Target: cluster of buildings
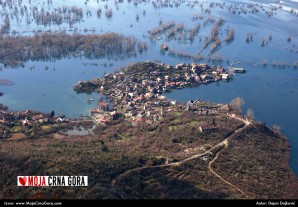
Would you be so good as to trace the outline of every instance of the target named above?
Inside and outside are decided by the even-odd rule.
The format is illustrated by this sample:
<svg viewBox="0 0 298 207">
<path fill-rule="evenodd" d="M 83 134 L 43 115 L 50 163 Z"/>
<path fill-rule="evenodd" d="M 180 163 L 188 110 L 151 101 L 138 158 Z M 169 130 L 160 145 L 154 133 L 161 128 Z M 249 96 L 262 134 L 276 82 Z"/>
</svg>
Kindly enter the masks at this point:
<svg viewBox="0 0 298 207">
<path fill-rule="evenodd" d="M 91 114 L 96 124 L 106 124 L 115 120 L 123 119 L 129 122 L 133 125 L 146 124 L 151 124 L 160 120 L 168 111 L 181 112 L 184 110 L 191 111 L 204 115 L 213 114 L 218 114 L 225 105 L 219 104 L 211 104 L 197 100 L 190 100 L 185 104 L 172 100 L 167 99 L 164 93 L 183 88 L 216 81 L 229 79 L 234 72 L 230 72 L 221 66 L 210 66 L 206 64 L 178 64 L 174 66 L 161 63 L 145 62 L 140 62 L 112 74 L 106 74 L 103 78 L 89 81 L 80 81 L 74 86 L 74 90 L 78 92 L 87 92 L 96 91 L 102 93 L 108 98 L 109 102 L 99 101 L 97 107 L 91 110 Z M 40 130 L 45 126 L 44 128 L 53 127 L 58 123 L 68 122 L 64 115 L 59 116 L 55 116 L 54 111 L 49 114 L 42 113 L 29 110 L 23 111 L 8 111 L 6 106 L 0 106 L 0 138 L 7 137 L 17 129 L 24 131 L 29 130 L 34 127 Z M 200 131 L 208 131 L 216 129 L 216 125 L 202 125 Z M 240 68 L 237 72 L 242 71 Z"/>
<path fill-rule="evenodd" d="M 98 102 L 97 108 L 93 109 L 91 112 L 97 123 L 107 123 L 120 117 L 124 117 L 128 121 L 135 125 L 139 123 L 152 123 L 160 120 L 164 113 L 170 111 L 183 111 L 181 110 L 196 111 L 200 114 L 211 114 L 217 112 L 211 106 L 198 100 L 194 101 L 190 101 L 186 104 L 179 104 L 174 100 L 167 99 L 163 94 L 178 89 L 216 81 L 229 79 L 232 75 L 224 68 L 220 66 L 210 66 L 206 64 L 179 64 L 172 66 L 161 63 L 145 62 L 141 62 L 123 69 L 121 71 L 111 74 L 107 74 L 101 79 L 83 82 L 82 80 L 74 86 L 74 90 L 81 92 L 90 91 L 89 85 L 97 91 L 106 95 L 110 102 Z"/>
<path fill-rule="evenodd" d="M 51 125 L 58 123 L 67 122 L 68 120 L 66 119 L 64 115 L 58 116 L 54 116 L 54 112 L 47 114 L 39 112 L 31 111 L 32 110 L 18 111 L 14 111 L 0 110 L 0 137 L 5 137 L 10 134 L 14 132 L 14 128 L 21 127 L 26 127 L 23 129 L 29 129 L 33 127 L 34 126 Z"/>
</svg>

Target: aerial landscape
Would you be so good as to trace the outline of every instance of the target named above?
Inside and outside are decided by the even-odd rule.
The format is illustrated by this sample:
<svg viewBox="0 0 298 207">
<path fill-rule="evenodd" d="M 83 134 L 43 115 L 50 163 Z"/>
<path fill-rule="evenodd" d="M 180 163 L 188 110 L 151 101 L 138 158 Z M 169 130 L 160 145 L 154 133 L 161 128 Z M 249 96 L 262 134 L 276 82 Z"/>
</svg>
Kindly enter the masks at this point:
<svg viewBox="0 0 298 207">
<path fill-rule="evenodd" d="M 298 199 L 298 145 L 297 110 L 298 98 L 298 0 L 267 0 L 263 1 L 247 0 L 217 0 L 211 1 L 189 0 L 0 0 L 0 199 L 19 200 L 58 199 L 175 199 L 242 200 L 270 199 L 289 200 L 285 205 L 296 205 L 290 201 Z M 18 176 L 88 176 L 88 186 L 83 187 L 45 186 L 20 187 Z"/>
</svg>

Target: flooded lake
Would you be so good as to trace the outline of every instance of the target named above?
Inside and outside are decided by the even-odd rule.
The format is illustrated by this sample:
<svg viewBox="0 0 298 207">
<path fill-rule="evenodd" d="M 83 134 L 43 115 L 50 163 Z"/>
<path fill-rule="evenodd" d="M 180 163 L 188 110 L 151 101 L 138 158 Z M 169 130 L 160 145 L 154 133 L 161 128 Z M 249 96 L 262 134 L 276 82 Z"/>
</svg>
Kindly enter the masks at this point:
<svg viewBox="0 0 298 207">
<path fill-rule="evenodd" d="M 50 61 L 33 61 L 25 62 L 23 67 L 7 68 L 1 63 L 0 79 L 5 79 L 13 82 L 9 85 L 0 85 L 0 92 L 5 93 L 0 98 L 0 102 L 15 110 L 31 109 L 46 112 L 53 110 L 58 114 L 62 113 L 70 117 L 77 117 L 81 115 L 90 115 L 90 109 L 94 107 L 99 98 L 99 94 L 76 94 L 71 87 L 80 80 L 87 80 L 99 77 L 129 63 L 148 60 L 152 61 L 156 60 L 170 64 L 175 64 L 183 62 L 206 62 L 227 67 L 233 64 L 247 69 L 247 74 L 237 74 L 232 81 L 215 83 L 176 91 L 166 95 L 170 98 L 185 101 L 192 99 L 210 100 L 210 102 L 227 103 L 234 98 L 239 96 L 245 100 L 244 111 L 248 108 L 252 108 L 255 113 L 255 119 L 264 122 L 269 126 L 279 125 L 291 144 L 291 165 L 298 176 L 298 129 L 295 124 L 298 112 L 298 72 L 296 66 L 298 59 L 298 30 L 296 26 L 298 21 L 298 1 L 267 1 L 261 4 L 257 1 L 215 1 L 211 2 L 201 1 L 168 1 L 164 4 L 159 1 L 122 1 L 118 0 L 100 1 L 93 0 L 85 1 L 71 0 L 33 1 L 23 0 L 22 4 L 2 5 L 0 23 L 4 22 L 5 14 L 9 14 L 10 22 L 9 35 L 17 36 L 32 35 L 39 32 L 52 31 L 64 31 L 69 34 L 76 32 L 82 34 L 98 34 L 114 32 L 134 37 L 138 40 L 147 42 L 148 50 L 131 57 L 117 60 L 108 58 L 97 59 L 77 58 L 67 58 Z M 221 44 L 215 47 L 215 41 L 208 39 L 215 29 L 216 22 L 222 17 L 224 21 L 222 25 L 218 26 L 215 38 L 221 40 Z M 72 6 L 82 9 L 82 16 L 75 16 L 71 12 L 58 16 L 59 7 L 63 12 L 63 7 L 76 12 L 80 10 L 71 10 Z M 60 23 L 55 20 L 48 21 L 43 11 L 55 12 L 57 19 L 63 19 Z M 173 20 L 175 26 L 152 35 L 147 31 L 156 31 Z M 234 39 L 226 42 L 228 32 L 234 30 Z M 191 41 L 190 33 L 196 26 L 200 27 Z M 166 44 L 170 50 L 163 52 L 159 51 L 162 44 Z M 89 101 L 92 97 L 96 101 Z"/>
</svg>

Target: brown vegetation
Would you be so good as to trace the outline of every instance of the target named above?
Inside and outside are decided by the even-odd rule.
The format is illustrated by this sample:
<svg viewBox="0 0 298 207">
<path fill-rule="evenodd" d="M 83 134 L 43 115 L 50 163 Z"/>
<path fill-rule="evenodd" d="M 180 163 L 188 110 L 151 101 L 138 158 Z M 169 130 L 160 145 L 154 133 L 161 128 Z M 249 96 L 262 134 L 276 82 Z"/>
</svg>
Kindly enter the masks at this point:
<svg viewBox="0 0 298 207">
<path fill-rule="evenodd" d="M 189 31 L 189 38 L 192 42 L 194 39 L 194 38 L 198 33 L 200 29 L 201 25 L 198 25 L 196 26 L 192 29 Z"/>
<path fill-rule="evenodd" d="M 46 11 L 42 8 L 40 10 L 39 8 L 35 6 L 32 10 L 32 15 L 34 20 L 36 24 L 40 25 L 49 26 L 53 24 L 56 25 L 61 25 L 62 23 L 66 23 L 70 25 L 71 26 L 74 24 L 83 20 L 83 9 L 75 6 L 70 7 L 68 6 L 64 6 L 61 8 L 57 8 L 53 11 L 52 12 Z"/>
<path fill-rule="evenodd" d="M 241 123 L 228 117 L 214 116 L 207 117 L 201 116 L 193 116 L 193 113 L 187 112 L 180 114 L 173 113 L 165 114 L 164 119 L 160 125 L 143 125 L 136 127 L 132 127 L 128 122 L 116 122 L 112 123 L 107 126 L 100 126 L 95 130 L 97 135 L 92 135 L 85 137 L 74 136 L 70 137 L 62 135 L 63 139 L 48 136 L 37 140 L 24 140 L 20 142 L 2 142 L 0 149 L 0 163 L 2 167 L 0 170 L 1 179 L 0 184 L 5 190 L 0 192 L 0 198 L 27 198 L 31 195 L 37 193 L 42 193 L 50 198 L 52 193 L 57 194 L 59 198 L 73 198 L 80 194 L 81 198 L 89 199 L 92 198 L 124 198 L 120 195 L 125 195 L 125 198 L 144 198 L 143 195 L 133 194 L 138 192 L 138 188 L 132 188 L 132 192 L 126 192 L 127 189 L 121 187 L 111 188 L 110 184 L 110 180 L 125 170 L 141 166 L 159 164 L 167 159 L 172 160 L 185 158 L 189 155 L 182 151 L 187 148 L 216 143 L 223 139 L 230 131 L 237 128 Z M 21 174 L 58 175 L 82 174 L 89 176 L 89 188 L 81 188 L 79 192 L 72 188 L 70 192 L 58 187 L 54 189 L 44 188 L 36 188 L 32 189 L 24 188 L 16 190 L 15 179 L 11 179 Z M 212 123 L 214 122 L 224 129 L 220 131 L 201 133 L 198 128 L 200 123 Z M 183 190 L 183 186 L 192 186 L 183 184 L 183 181 L 177 180 L 177 187 L 185 193 L 180 195 L 170 194 L 165 197 L 170 198 L 190 198 L 195 196 L 187 190 Z M 161 190 L 156 189 L 155 193 L 162 192 Z M 168 179 L 167 175 L 160 180 Z M 147 196 L 154 195 L 148 192 Z M 163 159 L 157 157 L 162 155 Z M 157 177 L 150 175 L 154 179 Z M 139 184 L 134 181 L 134 185 Z M 178 185 L 180 181 L 183 185 Z"/>
<path fill-rule="evenodd" d="M 230 28 L 229 28 L 227 32 L 227 36 L 225 40 L 225 41 L 229 43 L 233 41 L 234 39 L 235 33 L 234 29 Z"/>
<path fill-rule="evenodd" d="M 172 49 L 168 49 L 169 55 L 174 57 L 178 57 L 184 59 L 192 59 L 194 58 L 193 55 L 190 54 L 186 52 L 182 51 L 180 51 Z"/>
<path fill-rule="evenodd" d="M 218 33 L 219 27 L 223 25 L 224 21 L 223 17 L 222 19 L 221 17 L 215 24 L 211 32 L 211 37 L 213 41 L 215 40 L 218 35 Z"/>
<path fill-rule="evenodd" d="M 166 30 L 167 30 L 175 25 L 175 22 L 174 21 L 170 21 L 164 24 L 162 24 L 158 27 L 154 28 L 147 32 L 149 33 L 149 34 L 153 36 L 157 35 Z"/>
<path fill-rule="evenodd" d="M 166 35 L 166 39 L 169 39 L 174 36 L 176 32 L 181 31 L 184 29 L 184 25 L 185 24 L 181 23 L 172 28 L 168 30 Z"/>
<path fill-rule="evenodd" d="M 210 24 L 212 24 L 216 21 L 215 20 L 213 16 L 212 16 L 208 17 L 208 18 L 204 20 L 203 25 L 205 27 Z"/>
<path fill-rule="evenodd" d="M 13 85 L 13 82 L 10 80 L 4 79 L 0 79 L 0 86 L 4 86 L 5 85 L 6 86 Z"/>
<path fill-rule="evenodd" d="M 240 97 L 236 97 L 236 98 L 232 100 L 229 104 L 229 106 L 230 110 L 235 111 L 237 113 L 241 113 L 242 111 L 242 105 L 246 102 Z"/>
<path fill-rule="evenodd" d="M 208 61 L 217 62 L 222 62 L 224 60 L 222 56 L 218 54 L 214 54 L 208 57 Z"/>
<path fill-rule="evenodd" d="M 15 37 L 9 36 L 1 37 L 0 48 L 0 62 L 7 66 L 18 66 L 29 60 L 53 60 L 68 57 L 83 56 L 87 58 L 101 58 L 108 57 L 114 59 L 128 57 L 136 54 L 137 47 L 140 52 L 146 50 L 147 50 L 147 44 L 142 42 L 137 41 L 134 37 L 129 37 L 115 33 L 108 33 L 100 35 L 86 35 L 76 34 L 70 35 L 63 32 L 58 33 L 47 33 L 37 34 L 33 36 L 21 36 Z"/>
<path fill-rule="evenodd" d="M 107 18 L 111 18 L 113 16 L 113 12 L 112 9 L 107 9 L 105 14 Z"/>
<path fill-rule="evenodd" d="M 254 119 L 254 111 L 250 108 L 247 109 L 247 115 L 246 113 L 247 118 L 248 118 L 252 120 Z"/>
<path fill-rule="evenodd" d="M 219 18 L 218 22 L 217 20 L 211 31 L 210 37 L 205 37 L 204 46 L 203 44 L 203 49 L 206 49 L 209 45 L 209 44 L 213 42 L 215 43 L 211 46 L 210 53 L 211 54 L 215 52 L 221 44 L 221 41 L 219 37 L 218 38 L 218 33 L 219 29 L 223 24 L 224 23 L 224 19 L 223 18 Z"/>
<path fill-rule="evenodd" d="M 154 166 L 170 162 L 176 162 L 201 152 L 220 142 L 230 133 L 243 125 L 240 121 L 227 116 L 195 116 L 190 112 L 186 111 L 180 114 L 173 112 L 165 114 L 163 121 L 158 125 L 141 125 L 133 128 L 128 122 L 116 122 L 106 126 L 97 126 L 96 134 L 83 137 L 77 136 L 57 138 L 59 136 L 47 137 L 36 140 L 9 141 L 1 142 L 0 153 L 0 170 L 2 191 L 0 191 L 0 198 L 10 199 L 21 198 L 52 198 L 61 199 L 71 198 L 96 199 L 142 199 L 146 198 L 173 199 L 197 198 L 202 199 L 228 198 L 235 199 L 244 198 L 241 194 L 208 171 L 208 160 L 214 159 L 213 155 L 207 155 L 207 162 L 200 158 L 184 163 L 179 166 L 171 166 L 163 168 L 151 168 L 133 172 L 112 187 L 111 180 L 120 174 L 130 169 L 145 166 Z M 278 198 L 282 199 L 291 198 L 297 198 L 297 194 L 292 189 L 297 183 L 286 161 L 289 154 L 289 150 L 286 139 L 281 138 L 269 129 L 262 125 L 253 125 L 229 142 L 228 148 L 222 150 L 217 160 L 213 163 L 212 168 L 229 182 L 235 183 L 253 198 L 263 199 Z M 85 175 L 89 176 L 89 188 L 71 188 L 66 191 L 64 187 L 46 188 L 18 188 L 15 184 L 16 175 Z M 214 123 L 222 129 L 210 132 L 199 132 L 198 125 Z"/>
<path fill-rule="evenodd" d="M 214 53 L 216 50 L 221 44 L 221 40 L 218 38 L 217 38 L 214 43 L 211 47 L 210 53 Z"/>
<path fill-rule="evenodd" d="M 212 40 L 208 37 L 205 37 L 203 49 L 206 49 L 210 43 L 211 41 Z"/>
<path fill-rule="evenodd" d="M 248 128 L 229 143 L 227 149 L 223 150 L 217 160 L 213 165 L 217 172 L 220 172 L 223 177 L 230 182 L 235 183 L 252 198 L 257 199 L 272 199 L 281 198 L 286 199 L 293 198 L 297 198 L 297 190 L 295 197 L 289 197 L 288 193 L 293 190 L 288 188 L 291 183 L 295 184 L 297 181 L 287 162 L 284 161 L 289 159 L 289 146 L 286 139 L 275 133 L 262 124 L 256 124 Z"/>
<path fill-rule="evenodd" d="M 279 134 L 281 133 L 281 127 L 277 125 L 273 125 L 272 127 L 272 131 Z"/>
</svg>

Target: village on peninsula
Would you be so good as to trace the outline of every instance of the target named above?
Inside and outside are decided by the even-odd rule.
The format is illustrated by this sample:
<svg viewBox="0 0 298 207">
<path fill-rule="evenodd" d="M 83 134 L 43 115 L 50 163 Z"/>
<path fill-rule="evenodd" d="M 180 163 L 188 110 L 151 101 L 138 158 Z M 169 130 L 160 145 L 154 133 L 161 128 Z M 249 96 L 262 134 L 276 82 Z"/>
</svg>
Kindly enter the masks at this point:
<svg viewBox="0 0 298 207">
<path fill-rule="evenodd" d="M 199 114 L 216 114 L 229 111 L 228 105 L 203 102 L 199 100 L 190 100 L 186 104 L 182 103 L 178 104 L 176 100 L 171 100 L 167 99 L 164 93 L 187 87 L 190 87 L 222 80 L 228 81 L 236 73 L 245 73 L 245 68 L 231 68 L 227 69 L 221 66 L 210 66 L 206 64 L 186 64 L 182 63 L 174 66 L 162 63 L 146 61 L 122 68 L 119 72 L 110 73 L 99 79 L 84 81 L 80 81 L 72 87 L 78 93 L 87 93 L 96 91 L 106 96 L 108 100 L 106 101 L 99 100 L 97 107 L 91 110 L 91 117 L 95 124 L 107 124 L 114 120 L 121 118 L 135 125 L 142 123 L 151 124 L 160 120 L 163 114 L 172 111 L 184 111 L 182 110 L 194 111 Z M 50 113 L 43 113 L 29 110 L 19 111 L 11 111 L 5 106 L 1 106 L 0 116 L 1 122 L 0 136 L 3 138 L 11 138 L 15 140 L 21 139 L 27 137 L 35 137 L 38 130 L 38 135 L 56 132 L 69 127 L 74 121 L 69 120 L 63 115 L 55 115 L 54 110 Z M 212 129 L 216 126 L 207 125 L 199 127 L 202 131 Z M 85 119 L 80 122 L 84 123 Z"/>
<path fill-rule="evenodd" d="M 241 98 L 236 98 L 228 104 L 216 103 L 211 103 L 207 101 L 190 100 L 186 103 L 181 103 L 166 97 L 165 93 L 181 89 L 233 78 L 236 73 L 246 73 L 245 68 L 225 68 L 221 66 L 210 66 L 206 64 L 178 64 L 173 66 L 158 62 L 145 61 L 126 66 L 113 73 L 105 74 L 102 78 L 79 82 L 72 87 L 78 93 L 87 93 L 96 92 L 100 94 L 97 106 L 91 110 L 91 116 L 87 118 L 72 119 L 52 112 L 44 113 L 29 110 L 21 111 L 10 111 L 6 106 L 1 105 L 1 123 L 0 136 L 3 141 L 13 141 L 20 144 L 33 142 L 40 143 L 46 141 L 46 146 L 54 146 L 58 154 L 49 153 L 53 156 L 58 156 L 61 152 L 70 154 L 74 157 L 82 155 L 92 159 L 114 160 L 111 165 L 100 164 L 104 177 L 95 185 L 101 185 L 112 189 L 119 189 L 124 192 L 129 192 L 131 178 L 141 179 L 144 172 L 149 172 L 149 179 L 158 178 L 150 174 L 154 169 L 163 171 L 167 174 L 171 172 L 186 175 L 190 166 L 197 162 L 200 169 L 198 178 L 196 170 L 190 172 L 188 179 L 201 184 L 205 188 L 211 184 L 203 179 L 212 180 L 212 186 L 229 186 L 229 190 L 223 193 L 211 192 L 207 195 L 199 191 L 195 194 L 207 198 L 252 198 L 270 196 L 277 194 L 268 192 L 266 188 L 276 183 L 286 192 L 297 184 L 295 178 L 286 161 L 289 157 L 289 145 L 283 135 L 277 130 L 268 128 L 265 123 L 255 121 L 252 116 L 241 114 Z M 264 171 L 260 168 L 263 164 L 256 160 L 254 151 L 260 149 L 254 147 L 255 142 L 267 143 L 277 150 L 278 158 L 274 161 L 276 165 L 272 165 L 276 152 L 266 148 L 258 153 L 268 157 L 266 167 L 283 170 Z M 82 135 L 68 135 L 68 131 L 75 131 L 77 127 L 89 130 L 90 134 Z M 284 181 L 272 182 L 272 176 L 279 176 L 285 172 L 288 178 Z M 246 178 L 250 173 L 259 187 L 251 188 L 251 182 Z M 121 167 L 114 156 L 121 156 L 120 162 L 127 159 L 126 167 Z M 136 156 L 128 159 L 124 154 L 132 154 Z M 229 159 L 234 159 L 235 164 L 230 165 Z M 98 182 L 96 175 L 91 182 Z M 71 145 L 67 144 L 66 140 L 72 140 Z M 89 143 L 82 147 L 81 142 Z M 81 167 L 78 170 L 89 170 Z M 137 184 L 143 181 L 132 181 Z M 90 150 L 84 151 L 84 146 Z M 294 196 L 294 191 L 289 197 Z"/>
<path fill-rule="evenodd" d="M 96 91 L 105 95 L 111 103 L 107 102 L 99 101 L 97 108 L 90 110 L 96 123 L 106 123 L 123 115 L 126 120 L 130 122 L 134 125 L 141 123 L 151 124 L 159 120 L 164 112 L 171 111 L 180 111 L 182 110 L 195 111 L 200 114 L 215 114 L 222 110 L 227 109 L 227 105 L 221 104 L 211 104 L 197 100 L 191 100 L 184 104 L 177 104 L 177 100 L 169 100 L 162 94 L 187 87 L 190 87 L 222 80 L 229 80 L 233 76 L 235 72 L 244 73 L 245 68 L 234 68 L 226 69 L 221 66 L 210 66 L 206 64 L 178 64 L 173 66 L 162 63 L 156 63 L 147 61 L 134 64 L 134 65 L 126 67 L 115 73 L 106 74 L 103 78 L 95 80 L 85 81 L 80 81 L 74 86 L 74 90 L 79 93 L 84 92 L 91 92 Z"/>
</svg>

